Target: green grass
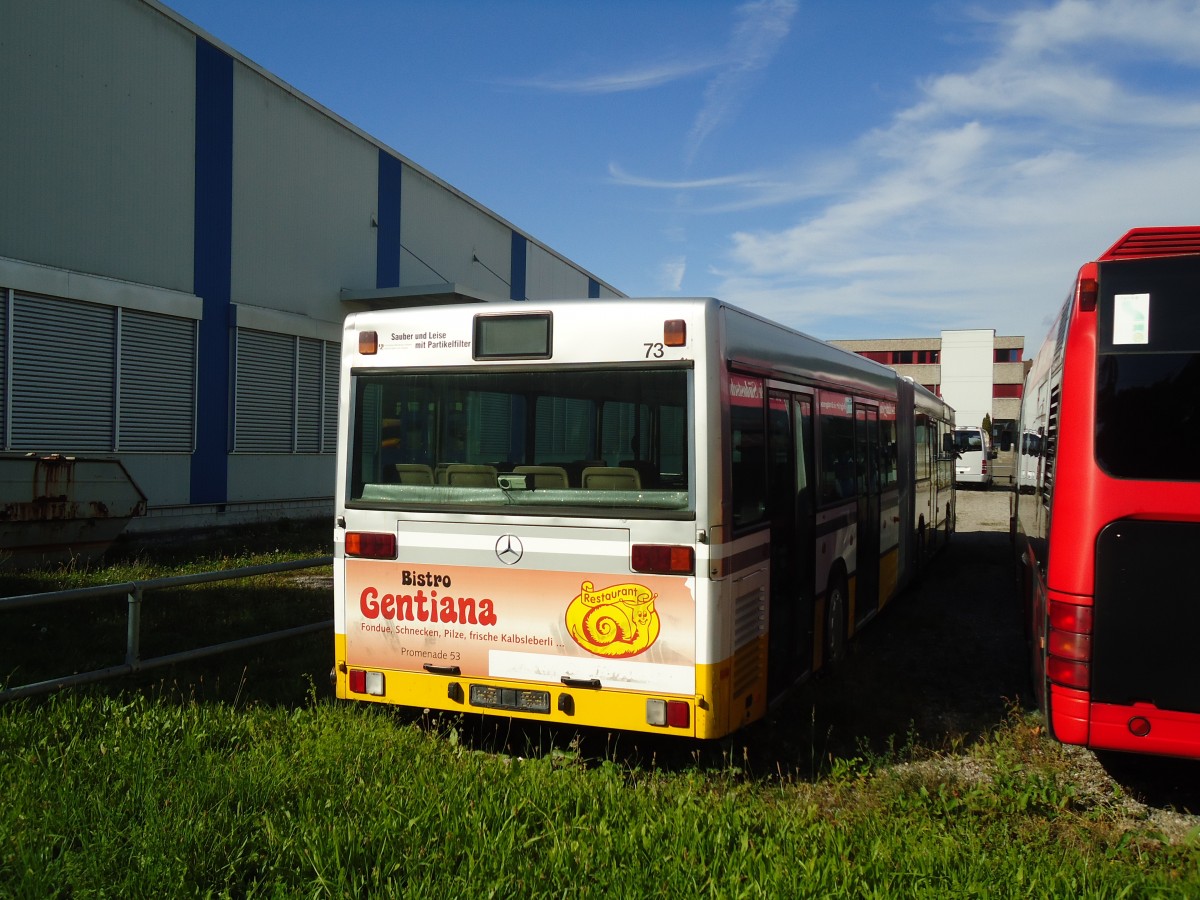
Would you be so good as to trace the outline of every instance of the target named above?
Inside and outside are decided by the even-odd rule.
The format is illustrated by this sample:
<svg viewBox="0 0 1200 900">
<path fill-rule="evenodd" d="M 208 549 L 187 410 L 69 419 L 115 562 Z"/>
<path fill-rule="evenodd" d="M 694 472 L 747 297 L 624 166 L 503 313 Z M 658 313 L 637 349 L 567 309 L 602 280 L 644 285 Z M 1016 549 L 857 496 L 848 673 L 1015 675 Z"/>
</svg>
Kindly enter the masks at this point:
<svg viewBox="0 0 1200 900">
<path fill-rule="evenodd" d="M 700 744 L 643 735 L 565 730 L 489 717 L 440 716 L 334 701 L 327 680 L 333 636 L 314 635 L 51 697 L 0 705 L 0 898 L 91 897 L 937 897 L 1200 897 L 1200 835 L 1163 833 L 1145 806 L 1130 806 L 1113 780 L 1081 781 L 1080 751 L 1058 746 L 1016 704 L 985 727 L 924 737 L 897 717 L 949 677 L 944 663 L 931 680 L 903 684 L 891 671 L 912 671 L 911 662 L 887 659 L 907 618 L 917 618 L 914 635 L 931 630 L 920 603 L 897 609 L 885 635 L 877 627 L 841 674 L 804 688 L 787 710 L 721 743 Z M 143 656 L 329 617 L 331 592 L 285 574 L 148 596 Z M 247 530 L 203 545 L 128 548 L 98 565 L 30 574 L 0 573 L 0 595 L 72 587 L 327 554 L 328 527 Z M 124 612 L 122 600 L 109 610 L 95 604 L 0 615 L 0 682 L 23 683 L 44 668 L 79 668 L 89 653 L 109 665 L 123 655 Z M 954 694 L 939 699 L 938 709 L 955 709 Z"/>
<path fill-rule="evenodd" d="M 1194 844 L 1166 845 L 1147 828 L 1127 830 L 1103 798 L 1084 801 L 1060 776 L 1052 746 L 1030 754 L 1027 723 L 1014 719 L 971 752 L 984 778 L 948 776 L 937 768 L 855 760 L 838 762 L 819 780 L 753 778 L 735 766 L 665 768 L 587 756 L 571 745 L 528 756 L 470 746 L 448 721 L 427 729 L 384 710 L 317 701 L 299 709 L 195 702 L 141 695 L 60 695 L 43 704 L 15 703 L 0 709 L 0 893 L 17 897 L 314 896 L 828 897 L 1195 896 L 1200 890 L 1200 852 Z"/>
<path fill-rule="evenodd" d="M 331 575 L 328 567 L 205 584 L 144 592 L 139 658 L 144 660 L 332 618 L 332 589 L 313 579 Z M 326 521 L 237 528 L 173 541 L 149 544 L 126 541 L 95 562 L 86 565 L 64 564 L 43 570 L 8 571 L 0 567 L 0 596 L 74 589 L 314 558 L 332 554 L 332 529 Z M 15 687 L 74 673 L 107 668 L 124 662 L 127 637 L 127 599 L 121 595 L 61 603 L 0 614 L 0 687 Z M 332 632 L 320 638 L 300 638 L 185 669 L 188 680 L 206 676 L 201 686 L 209 699 L 248 689 L 240 675 L 247 662 L 258 661 L 258 678 L 250 688 L 255 698 L 300 702 L 317 671 L 311 664 L 316 646 L 326 674 L 332 657 Z M 161 668 L 120 681 L 119 687 L 145 686 L 163 680 Z M 270 660 L 272 672 L 260 664 Z"/>
</svg>

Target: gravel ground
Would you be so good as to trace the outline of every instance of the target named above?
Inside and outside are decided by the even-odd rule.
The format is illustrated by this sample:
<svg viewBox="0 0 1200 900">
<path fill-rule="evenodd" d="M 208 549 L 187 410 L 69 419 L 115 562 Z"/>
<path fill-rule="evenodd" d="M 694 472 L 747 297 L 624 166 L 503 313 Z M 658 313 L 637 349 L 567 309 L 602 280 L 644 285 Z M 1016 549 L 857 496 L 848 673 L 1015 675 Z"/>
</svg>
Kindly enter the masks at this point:
<svg viewBox="0 0 1200 900">
<path fill-rule="evenodd" d="M 956 531 L 946 551 L 934 562 L 920 584 L 901 595 L 853 642 L 846 663 L 829 677 L 818 679 L 774 715 L 776 728 L 801 719 L 811 724 L 809 728 L 790 730 L 796 744 L 806 739 L 823 752 L 849 756 L 866 744 L 877 753 L 908 742 L 936 754 L 930 764 L 946 766 L 960 777 L 973 766 L 964 749 L 1016 713 L 1025 714 L 1034 710 L 1028 683 L 1026 649 L 1010 555 L 1008 490 L 958 491 Z M 1143 828 L 1148 822 L 1170 840 L 1193 839 L 1200 825 L 1200 762 L 1094 753 L 1082 748 L 1063 748 L 1078 795 Z"/>
</svg>

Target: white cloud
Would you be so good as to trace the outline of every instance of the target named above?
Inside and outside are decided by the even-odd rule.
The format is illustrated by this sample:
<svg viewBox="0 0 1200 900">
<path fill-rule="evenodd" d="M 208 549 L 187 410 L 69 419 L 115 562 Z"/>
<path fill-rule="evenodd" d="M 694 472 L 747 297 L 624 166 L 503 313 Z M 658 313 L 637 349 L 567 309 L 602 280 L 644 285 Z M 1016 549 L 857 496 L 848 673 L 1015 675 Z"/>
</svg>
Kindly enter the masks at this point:
<svg viewBox="0 0 1200 900">
<path fill-rule="evenodd" d="M 609 175 L 614 183 L 622 185 L 673 191 L 732 187 L 730 186 L 744 187 L 760 180 L 760 176 L 749 174 L 738 174 L 705 179 L 683 180 L 670 180 L 654 179 L 632 175 L 615 163 L 609 163 Z"/>
<path fill-rule="evenodd" d="M 649 90 L 677 81 L 695 77 L 716 68 L 720 62 L 708 57 L 702 59 L 665 62 L 583 77 L 567 78 L 556 78 L 549 76 L 504 82 L 511 86 L 557 93 L 588 94 L 609 94 Z"/>
<path fill-rule="evenodd" d="M 687 264 L 685 255 L 665 260 L 660 265 L 658 282 L 660 289 L 665 293 L 678 293 L 681 289 L 683 280 L 686 273 Z"/>
<path fill-rule="evenodd" d="M 580 94 L 607 94 L 643 91 L 714 72 L 703 91 L 703 102 L 685 139 L 685 158 L 691 162 L 708 136 L 736 116 L 747 93 L 760 73 L 769 65 L 790 31 L 790 23 L 796 12 L 798 0 L 753 0 L 734 8 L 736 20 L 726 51 L 719 53 L 698 53 L 692 58 L 663 61 L 580 77 L 543 76 L 504 82 L 510 86 L 549 92 Z"/>
<path fill-rule="evenodd" d="M 694 159 L 705 139 L 736 114 L 756 75 L 768 65 L 789 33 L 791 20 L 796 11 L 796 0 L 759 0 L 739 6 L 736 11 L 739 20 L 732 33 L 727 61 L 705 88 L 703 106 L 696 117 L 686 142 L 686 158 L 689 163 Z"/>
<path fill-rule="evenodd" d="M 1195 147 L 1200 146 L 1200 2 L 1060 2 L 994 19 L 994 48 L 973 68 L 926 78 L 919 101 L 849 147 L 829 151 L 850 158 L 824 192 L 806 183 L 807 201 L 790 227 L 731 232 L 728 262 L 718 274 L 722 297 L 824 337 L 873 337 L 928 333 L 954 327 L 994 327 L 1002 333 L 1024 334 L 1032 353 L 1078 265 L 1095 257 L 1130 227 L 1193 222 L 1200 185 Z M 755 192 L 740 184 L 747 199 Z"/>
</svg>

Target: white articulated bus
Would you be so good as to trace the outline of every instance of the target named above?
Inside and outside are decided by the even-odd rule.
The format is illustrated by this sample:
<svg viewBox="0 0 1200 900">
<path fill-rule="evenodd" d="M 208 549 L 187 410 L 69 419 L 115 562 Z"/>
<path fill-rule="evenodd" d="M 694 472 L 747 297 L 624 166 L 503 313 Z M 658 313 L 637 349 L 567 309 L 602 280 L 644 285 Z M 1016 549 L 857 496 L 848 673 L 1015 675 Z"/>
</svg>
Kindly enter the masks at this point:
<svg viewBox="0 0 1200 900">
<path fill-rule="evenodd" d="M 721 737 L 763 716 L 771 700 L 841 654 L 847 640 L 905 585 L 949 535 L 954 515 L 953 454 L 942 451 L 953 428 L 953 410 L 892 370 L 713 299 L 474 304 L 366 312 L 347 318 L 343 343 L 335 548 L 336 687 L 341 698 L 706 738 Z"/>
</svg>

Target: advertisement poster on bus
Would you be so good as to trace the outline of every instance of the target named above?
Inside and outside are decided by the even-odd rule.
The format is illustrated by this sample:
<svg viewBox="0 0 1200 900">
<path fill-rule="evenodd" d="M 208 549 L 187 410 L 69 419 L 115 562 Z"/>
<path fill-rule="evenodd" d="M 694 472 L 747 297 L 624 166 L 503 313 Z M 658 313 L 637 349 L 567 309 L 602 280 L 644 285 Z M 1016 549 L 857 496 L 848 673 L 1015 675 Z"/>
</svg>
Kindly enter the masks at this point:
<svg viewBox="0 0 1200 900">
<path fill-rule="evenodd" d="M 694 579 L 647 575 L 607 575 L 458 566 L 419 566 L 398 561 L 356 560 L 346 562 L 346 625 L 348 661 L 357 666 L 422 672 L 427 667 L 456 667 L 462 676 L 512 678 L 558 683 L 562 677 L 600 679 L 606 686 L 664 690 L 664 683 L 683 693 L 694 691 L 695 639 Z"/>
</svg>

